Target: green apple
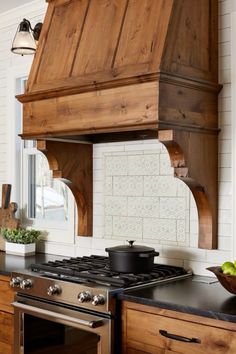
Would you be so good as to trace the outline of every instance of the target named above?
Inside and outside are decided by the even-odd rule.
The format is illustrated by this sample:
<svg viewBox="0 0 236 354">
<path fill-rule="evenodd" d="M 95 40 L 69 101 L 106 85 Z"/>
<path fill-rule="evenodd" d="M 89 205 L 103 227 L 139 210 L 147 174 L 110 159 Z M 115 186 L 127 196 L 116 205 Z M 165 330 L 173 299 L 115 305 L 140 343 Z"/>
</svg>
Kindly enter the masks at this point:
<svg viewBox="0 0 236 354">
<path fill-rule="evenodd" d="M 232 268 L 234 269 L 231 269 L 231 274 L 230 275 L 236 276 L 236 268 Z"/>
<path fill-rule="evenodd" d="M 234 275 L 234 271 L 236 275 L 236 269 L 233 267 L 229 267 L 223 271 L 224 274 L 229 275 Z"/>
<path fill-rule="evenodd" d="M 231 262 L 227 261 L 225 262 L 221 265 L 221 270 L 222 268 L 223 273 L 228 274 L 224 272 L 231 268 L 234 268 L 234 264 Z"/>
</svg>

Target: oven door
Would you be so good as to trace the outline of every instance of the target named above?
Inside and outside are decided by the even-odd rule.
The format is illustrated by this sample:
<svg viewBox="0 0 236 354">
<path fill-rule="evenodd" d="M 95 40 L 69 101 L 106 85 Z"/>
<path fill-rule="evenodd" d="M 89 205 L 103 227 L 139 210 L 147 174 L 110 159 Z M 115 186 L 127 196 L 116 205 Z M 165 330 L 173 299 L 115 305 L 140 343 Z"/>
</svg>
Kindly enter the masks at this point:
<svg viewBox="0 0 236 354">
<path fill-rule="evenodd" d="M 58 304 L 50 303 L 17 295 L 13 304 L 15 316 L 14 323 L 14 354 L 114 354 L 112 345 L 113 341 L 112 335 L 114 330 L 112 319 L 85 312 L 72 308 L 64 307 Z"/>
</svg>

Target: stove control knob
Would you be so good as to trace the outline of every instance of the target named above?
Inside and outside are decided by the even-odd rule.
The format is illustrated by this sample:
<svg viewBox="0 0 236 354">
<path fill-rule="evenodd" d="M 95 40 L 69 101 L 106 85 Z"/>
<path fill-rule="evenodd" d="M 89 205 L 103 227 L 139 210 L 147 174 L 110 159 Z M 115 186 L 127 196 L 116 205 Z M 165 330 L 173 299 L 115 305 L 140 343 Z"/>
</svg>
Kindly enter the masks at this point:
<svg viewBox="0 0 236 354">
<path fill-rule="evenodd" d="M 80 292 L 78 295 L 78 301 L 82 303 L 85 302 L 90 302 L 92 299 L 92 295 L 90 291 L 82 291 L 84 292 Z"/>
<path fill-rule="evenodd" d="M 23 279 L 25 280 L 21 280 L 20 284 L 20 288 L 23 289 L 31 289 L 33 285 L 32 280 L 30 279 Z"/>
<path fill-rule="evenodd" d="M 54 285 L 49 286 L 47 290 L 47 293 L 49 296 L 58 295 L 61 293 L 61 289 L 58 285 L 54 284 Z"/>
<path fill-rule="evenodd" d="M 93 298 L 92 305 L 96 306 L 99 305 L 103 305 L 105 302 L 105 296 L 101 294 L 97 295 L 96 294 Z"/>
<path fill-rule="evenodd" d="M 20 287 L 20 284 L 22 280 L 20 277 L 15 277 L 11 278 L 10 282 L 10 286 L 13 288 L 18 287 Z"/>
</svg>

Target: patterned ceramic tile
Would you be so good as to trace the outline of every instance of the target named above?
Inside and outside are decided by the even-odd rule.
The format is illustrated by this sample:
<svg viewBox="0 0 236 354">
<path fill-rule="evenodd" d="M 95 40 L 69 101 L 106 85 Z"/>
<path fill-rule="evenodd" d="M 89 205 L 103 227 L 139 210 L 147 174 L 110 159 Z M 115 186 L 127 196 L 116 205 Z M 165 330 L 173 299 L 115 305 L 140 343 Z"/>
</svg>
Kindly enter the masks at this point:
<svg viewBox="0 0 236 354">
<path fill-rule="evenodd" d="M 182 181 L 176 178 L 175 178 L 177 185 L 177 195 L 181 197 L 187 197 L 188 199 L 190 192 L 190 190 L 188 186 Z"/>
<path fill-rule="evenodd" d="M 160 200 L 160 216 L 161 218 L 174 219 L 185 219 L 185 198 L 179 198 L 181 197 L 175 198 L 161 197 Z"/>
<path fill-rule="evenodd" d="M 142 196 L 143 194 L 143 177 L 139 176 L 117 176 L 113 177 L 113 195 L 124 196 Z"/>
<path fill-rule="evenodd" d="M 185 220 L 177 220 L 177 241 L 182 242 L 187 242 L 188 240 L 186 238 L 186 230 L 185 228 L 186 224 Z"/>
<path fill-rule="evenodd" d="M 147 218 L 146 218 L 144 218 L 143 223 L 143 234 L 144 238 L 148 238 L 162 240 L 167 240 L 176 241 L 176 220 L 170 219 Z"/>
<path fill-rule="evenodd" d="M 112 220 L 112 216 L 107 216 L 106 214 L 105 218 L 104 223 L 105 224 L 104 231 L 105 236 L 111 236 L 112 234 L 112 224 L 113 226 Z"/>
<path fill-rule="evenodd" d="M 129 197 L 128 200 L 128 216 L 152 217 L 158 217 L 159 215 L 159 198 L 155 197 Z"/>
<path fill-rule="evenodd" d="M 175 182 L 174 177 L 166 176 L 144 176 L 144 195 L 147 196 L 176 196 L 177 191 L 177 187 Z"/>
<path fill-rule="evenodd" d="M 152 155 L 132 156 L 128 156 L 128 174 L 131 175 L 159 175 L 159 154 L 154 154 Z"/>
<path fill-rule="evenodd" d="M 127 175 L 127 156 L 107 156 L 105 159 L 105 166 L 106 176 L 125 175 Z"/>
<path fill-rule="evenodd" d="M 113 185 L 112 181 L 112 177 L 105 177 L 104 188 L 104 195 L 108 196 L 112 195 L 113 189 L 112 190 Z"/>
<path fill-rule="evenodd" d="M 126 216 L 127 214 L 127 199 L 126 197 L 108 196 L 106 197 L 105 198 L 105 215 L 109 215 Z"/>
<path fill-rule="evenodd" d="M 132 217 L 122 217 L 114 216 L 113 219 L 113 235 L 116 236 L 128 238 L 142 238 L 142 218 Z"/>
<path fill-rule="evenodd" d="M 171 168 L 171 162 L 168 153 L 164 153 L 160 154 L 160 175 L 167 175 L 174 176 L 174 170 L 172 166 Z"/>
</svg>

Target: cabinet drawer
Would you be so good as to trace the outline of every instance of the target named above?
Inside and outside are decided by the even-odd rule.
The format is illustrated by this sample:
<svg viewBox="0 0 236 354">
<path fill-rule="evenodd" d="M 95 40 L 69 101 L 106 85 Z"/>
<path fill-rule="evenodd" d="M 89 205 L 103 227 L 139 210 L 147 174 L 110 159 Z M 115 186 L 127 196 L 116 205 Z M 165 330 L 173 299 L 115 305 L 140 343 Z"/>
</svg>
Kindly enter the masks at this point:
<svg viewBox="0 0 236 354">
<path fill-rule="evenodd" d="M 3 344 L 0 340 L 0 354 L 13 354 L 13 350 L 11 345 L 8 345 L 4 343 Z"/>
<path fill-rule="evenodd" d="M 14 297 L 14 293 L 13 289 L 9 286 L 9 280 L 6 276 L 6 280 L 2 280 L 2 277 L 0 280 L 0 295 L 1 293 L 0 300 L 0 310 L 7 311 L 13 313 L 13 308 L 11 305 L 11 304 L 13 301 Z"/>
<path fill-rule="evenodd" d="M 186 321 L 138 311 L 131 309 L 127 309 L 126 320 L 127 318 L 127 346 L 136 349 L 141 350 L 145 348 L 145 346 L 153 346 L 159 348 L 167 349 L 171 351 L 186 354 L 231 354 L 236 352 L 236 332 Z M 166 331 L 170 334 L 188 338 L 195 338 L 200 342 L 196 343 L 188 343 L 174 339 L 166 338 L 160 334 L 160 330 Z"/>
<path fill-rule="evenodd" d="M 5 347 L 6 347 L 9 345 L 11 346 L 13 342 L 13 316 L 14 315 L 3 312 L 0 311 L 0 348 Z"/>
</svg>

